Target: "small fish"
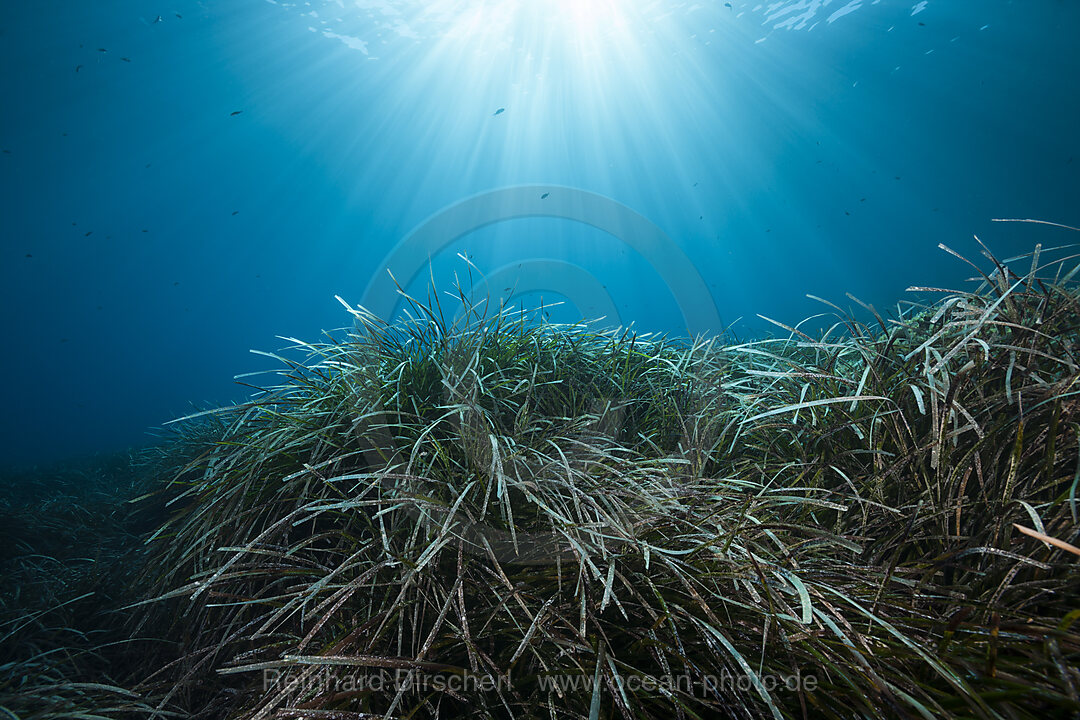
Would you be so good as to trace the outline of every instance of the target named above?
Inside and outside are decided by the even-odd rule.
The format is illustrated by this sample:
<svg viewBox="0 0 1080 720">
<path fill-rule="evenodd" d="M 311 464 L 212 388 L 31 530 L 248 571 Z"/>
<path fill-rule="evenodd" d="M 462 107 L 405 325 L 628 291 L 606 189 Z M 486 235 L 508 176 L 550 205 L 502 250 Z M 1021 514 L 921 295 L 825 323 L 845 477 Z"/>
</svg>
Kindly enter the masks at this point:
<svg viewBox="0 0 1080 720">
<path fill-rule="evenodd" d="M 100 52 L 104 53 L 107 52 L 107 49 L 103 48 L 98 48 L 97 51 Z"/>
<path fill-rule="evenodd" d="M 178 19 L 182 19 L 182 15 L 179 13 L 174 13 L 175 15 Z"/>
<path fill-rule="evenodd" d="M 32 258 L 33 256 L 32 254 L 28 253 L 26 255 L 25 253 L 25 258 Z"/>
<path fill-rule="evenodd" d="M 8 149 L 3 149 L 3 151 L 1 151 L 5 154 L 12 154 L 12 151 Z"/>
<path fill-rule="evenodd" d="M 732 7 L 732 5 L 730 2 L 726 2 L 725 1 L 724 6 L 730 9 L 734 9 Z"/>
<path fill-rule="evenodd" d="M 233 217 L 234 216 L 238 215 L 239 211 L 237 210 L 236 210 L 232 212 Z"/>
<path fill-rule="evenodd" d="M 130 58 L 125 57 L 121 57 L 120 59 L 125 62 L 131 62 Z"/>
<path fill-rule="evenodd" d="M 177 281 L 173 283 L 174 286 L 178 286 L 180 283 Z"/>
<path fill-rule="evenodd" d="M 541 195 L 541 200 L 546 199 L 551 194 L 546 192 Z"/>
<path fill-rule="evenodd" d="M 93 232 L 94 231 L 89 231 L 84 234 L 84 237 L 89 237 Z"/>
<path fill-rule="evenodd" d="M 158 15 L 152 22 L 151 24 L 155 24 L 163 21 L 162 15 Z"/>
<path fill-rule="evenodd" d="M 76 66 L 75 71 L 77 73 L 82 69 L 83 65 L 82 66 L 81 64 Z"/>
<path fill-rule="evenodd" d="M 144 233 L 148 233 L 148 229 L 142 229 L 141 232 Z"/>
<path fill-rule="evenodd" d="M 230 116 L 236 116 L 242 113 L 244 111 L 240 110 L 238 110 L 230 113 Z"/>
<path fill-rule="evenodd" d="M 505 112 L 505 108 L 500 107 L 493 113 L 493 117 L 501 114 Z"/>
</svg>

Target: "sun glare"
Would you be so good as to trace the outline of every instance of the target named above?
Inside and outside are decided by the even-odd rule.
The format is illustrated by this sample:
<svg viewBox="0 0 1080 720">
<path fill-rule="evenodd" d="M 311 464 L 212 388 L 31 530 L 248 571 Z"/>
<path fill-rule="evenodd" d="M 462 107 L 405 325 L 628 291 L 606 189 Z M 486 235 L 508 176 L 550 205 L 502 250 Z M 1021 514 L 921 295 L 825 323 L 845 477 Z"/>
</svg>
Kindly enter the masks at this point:
<svg viewBox="0 0 1080 720">
<path fill-rule="evenodd" d="M 431 15 L 446 20 L 444 38 L 468 43 L 475 52 L 485 54 L 513 48 L 534 52 L 538 45 L 549 51 L 562 47 L 597 52 L 614 40 L 625 42 L 629 25 L 627 11 L 633 8 L 627 3 L 616 3 L 611 0 L 553 0 L 543 3 L 530 2 L 523 0 L 499 0 L 474 4 L 464 8 L 458 3 L 437 3 L 427 11 Z"/>
</svg>

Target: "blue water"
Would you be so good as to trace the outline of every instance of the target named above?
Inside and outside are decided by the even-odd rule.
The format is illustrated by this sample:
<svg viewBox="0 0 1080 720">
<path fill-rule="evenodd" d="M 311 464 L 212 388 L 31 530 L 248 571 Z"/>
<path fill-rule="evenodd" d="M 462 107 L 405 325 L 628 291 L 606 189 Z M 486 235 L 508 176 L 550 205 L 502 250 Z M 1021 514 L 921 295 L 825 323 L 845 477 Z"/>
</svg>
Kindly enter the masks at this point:
<svg viewBox="0 0 1080 720">
<path fill-rule="evenodd" d="M 233 375 L 275 367 L 248 349 L 276 350 L 286 344 L 278 335 L 311 339 L 350 320 L 334 296 L 371 304 L 389 257 L 409 290 L 423 295 L 431 276 L 444 289 L 466 268 L 460 252 L 516 303 L 550 305 L 554 321 L 606 313 L 640 329 L 679 332 L 706 320 L 750 337 L 768 327 L 758 313 L 790 324 L 823 309 L 807 293 L 849 305 L 845 291 L 883 308 L 898 302 L 910 284 L 957 286 L 971 270 L 936 248 L 942 242 L 974 257 L 976 234 L 1002 257 L 1078 238 L 1045 226 L 993 223 L 992 218 L 1034 218 L 1080 226 L 1080 51 L 1080 5 L 1073 0 L 1003 0 L 701 2 L 578 0 L 457 2 L 392 0 L 67 2 L 0 3 L 0 297 L 4 410 L 0 415 L 0 468 L 146 444 L 149 429 L 199 407 L 245 397 Z M 424 226 L 436 250 L 428 257 L 408 244 Z M 462 207 L 471 208 L 461 236 L 443 228 Z M 520 198 L 513 188 L 545 186 Z"/>
</svg>

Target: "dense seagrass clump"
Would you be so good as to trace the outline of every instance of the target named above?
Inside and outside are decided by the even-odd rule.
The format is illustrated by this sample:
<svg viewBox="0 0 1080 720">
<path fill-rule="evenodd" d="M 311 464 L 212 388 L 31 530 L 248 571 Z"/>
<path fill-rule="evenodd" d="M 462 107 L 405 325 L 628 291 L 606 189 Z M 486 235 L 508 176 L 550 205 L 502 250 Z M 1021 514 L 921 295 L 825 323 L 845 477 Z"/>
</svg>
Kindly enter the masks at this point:
<svg viewBox="0 0 1080 720">
<path fill-rule="evenodd" d="M 455 321 L 437 303 L 414 304 L 417 320 L 391 327 L 354 307 L 355 331 L 320 344 L 296 343 L 306 358 L 286 359 L 281 382 L 247 404 L 209 415 L 217 426 L 200 457 L 184 467 L 172 485 L 174 516 L 156 539 L 152 574 L 184 646 L 182 660 L 155 679 L 168 687 L 161 706 L 229 699 L 229 717 L 857 717 L 1034 717 L 1080 711 L 1077 541 L 1080 305 L 1068 257 L 1049 262 L 1036 250 L 1023 277 L 995 261 L 975 292 L 948 292 L 940 303 L 909 308 L 870 327 L 838 311 L 838 323 L 818 338 L 791 327 L 787 337 L 748 343 L 685 342 L 537 323 L 505 311 L 487 315 L 464 301 Z"/>
</svg>

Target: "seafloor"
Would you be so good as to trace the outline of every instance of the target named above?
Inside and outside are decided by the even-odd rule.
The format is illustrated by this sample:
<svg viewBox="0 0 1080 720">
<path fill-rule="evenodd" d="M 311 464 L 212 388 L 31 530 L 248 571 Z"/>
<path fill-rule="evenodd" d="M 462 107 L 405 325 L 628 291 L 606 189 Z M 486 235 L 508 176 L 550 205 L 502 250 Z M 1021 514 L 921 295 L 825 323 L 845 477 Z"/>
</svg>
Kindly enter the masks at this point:
<svg viewBox="0 0 1080 720">
<path fill-rule="evenodd" d="M 354 307 L 355 331 L 283 351 L 277 383 L 245 404 L 192 416 L 160 447 L 10 477 L 1 498 L 4 582 L 0 594 L 0 716 L 15 718 L 368 718 L 375 717 L 726 718 L 1050 718 L 1080 714 L 1079 550 L 1080 306 L 1075 256 L 1033 252 L 1008 269 L 988 255 L 971 290 L 921 294 L 892 312 L 835 310 L 835 325 L 813 335 L 783 326 L 772 339 L 689 341 L 539 324 L 518 315 L 449 312 L 415 304 L 418 321 L 389 327 Z"/>
</svg>

